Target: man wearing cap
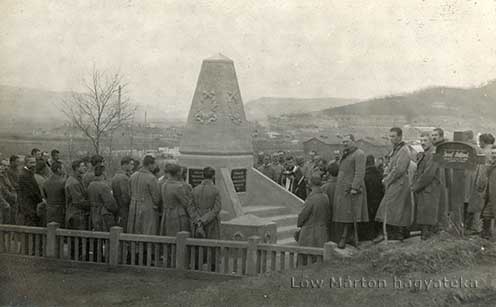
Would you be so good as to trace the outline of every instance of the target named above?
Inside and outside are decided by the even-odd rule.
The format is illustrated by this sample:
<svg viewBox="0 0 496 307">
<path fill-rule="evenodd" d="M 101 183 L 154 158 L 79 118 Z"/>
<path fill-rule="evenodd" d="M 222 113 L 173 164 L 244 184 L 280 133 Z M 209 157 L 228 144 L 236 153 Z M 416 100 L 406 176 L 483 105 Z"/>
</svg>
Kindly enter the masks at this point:
<svg viewBox="0 0 496 307">
<path fill-rule="evenodd" d="M 192 216 L 191 218 L 195 227 L 201 231 L 204 231 L 204 237 L 210 239 L 220 239 L 220 221 L 219 214 L 221 210 L 221 202 L 220 193 L 217 187 L 214 185 L 213 180 L 215 173 L 214 169 L 210 167 L 206 167 L 203 171 L 203 175 L 204 179 L 200 185 L 196 186 L 193 190 L 193 205 Z"/>
</svg>

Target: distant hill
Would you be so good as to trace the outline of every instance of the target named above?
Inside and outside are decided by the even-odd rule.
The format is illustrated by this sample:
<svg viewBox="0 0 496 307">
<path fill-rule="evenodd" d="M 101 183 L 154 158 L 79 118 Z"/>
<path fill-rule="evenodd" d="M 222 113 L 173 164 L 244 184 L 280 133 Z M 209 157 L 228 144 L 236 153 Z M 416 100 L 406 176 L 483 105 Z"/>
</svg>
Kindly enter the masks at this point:
<svg viewBox="0 0 496 307">
<path fill-rule="evenodd" d="M 372 99 L 349 105 L 329 108 L 322 112 L 328 116 L 351 115 L 355 115 L 366 116 L 370 115 L 389 116 L 403 116 L 407 119 L 438 116 L 489 119 L 493 119 L 496 114 L 496 79 L 479 87 L 469 88 L 437 87 L 433 87 L 410 93 Z"/>
<path fill-rule="evenodd" d="M 262 97 L 245 103 L 245 110 L 248 120 L 254 121 L 255 120 L 262 121 L 266 120 L 268 116 L 278 116 L 284 114 L 293 114 L 318 111 L 334 107 L 350 104 L 359 101 L 356 99 L 332 98 L 296 98 Z"/>
<path fill-rule="evenodd" d="M 58 92 L 36 89 L 15 87 L 0 85 L 0 121 L 1 119 L 0 129 L 30 129 L 34 127 L 46 126 L 55 121 L 59 122 L 64 120 L 62 111 L 56 106 L 64 97 L 68 97 L 69 93 L 65 92 Z"/>
</svg>

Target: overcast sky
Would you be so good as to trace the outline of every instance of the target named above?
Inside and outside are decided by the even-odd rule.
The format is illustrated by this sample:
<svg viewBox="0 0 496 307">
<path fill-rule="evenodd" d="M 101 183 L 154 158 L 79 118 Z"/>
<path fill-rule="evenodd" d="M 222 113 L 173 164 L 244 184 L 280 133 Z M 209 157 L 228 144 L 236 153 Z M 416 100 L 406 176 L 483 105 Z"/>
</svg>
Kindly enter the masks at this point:
<svg viewBox="0 0 496 307">
<path fill-rule="evenodd" d="M 82 77 L 88 74 L 93 66 L 110 71 L 119 70 L 126 76 L 133 100 L 139 103 L 163 103 L 187 112 L 190 104 L 202 60 L 219 52 L 234 60 L 244 101 L 264 96 L 320 97 L 328 96 L 362 98 L 408 91 L 432 85 L 471 86 L 496 78 L 496 0 L 469 1 L 465 0 L 418 0 L 288 1 L 232 1 L 97 1 L 0 0 L 0 84 L 59 90 L 77 89 Z"/>
</svg>

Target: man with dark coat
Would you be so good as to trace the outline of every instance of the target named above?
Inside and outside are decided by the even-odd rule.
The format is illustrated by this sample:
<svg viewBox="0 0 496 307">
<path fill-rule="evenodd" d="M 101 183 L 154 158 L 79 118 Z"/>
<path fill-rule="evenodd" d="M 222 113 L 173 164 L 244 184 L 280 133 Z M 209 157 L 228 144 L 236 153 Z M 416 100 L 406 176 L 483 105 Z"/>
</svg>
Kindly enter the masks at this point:
<svg viewBox="0 0 496 307">
<path fill-rule="evenodd" d="M 286 158 L 286 165 L 285 169 L 282 173 L 281 179 L 281 183 L 284 188 L 299 197 L 300 199 L 305 200 L 307 192 L 306 189 L 306 183 L 305 178 L 301 169 L 298 165 L 296 165 L 294 157 L 290 157 Z"/>
<path fill-rule="evenodd" d="M 492 240 L 494 237 L 492 226 L 492 222 L 496 216 L 496 146 L 493 145 L 490 152 L 487 163 L 486 170 L 487 182 L 485 190 L 484 189 L 483 200 L 484 206 L 483 206 L 481 215 L 482 219 L 482 230 L 480 234 L 483 239 Z"/>
<path fill-rule="evenodd" d="M 372 155 L 368 155 L 366 159 L 365 184 L 367 195 L 367 203 L 369 218 L 369 223 L 363 223 L 359 229 L 359 237 L 363 240 L 371 240 L 381 233 L 380 224 L 374 220 L 379 206 L 384 196 L 384 187 L 382 183 L 383 174 L 375 164 L 375 157 Z"/>
<path fill-rule="evenodd" d="M 129 210 L 130 199 L 129 180 L 132 170 L 134 166 L 134 162 L 132 158 L 128 157 L 121 158 L 121 169 L 117 171 L 111 181 L 113 195 L 116 201 L 118 207 L 118 211 L 117 224 L 123 228 L 126 233 Z"/>
<path fill-rule="evenodd" d="M 157 179 L 152 173 L 156 166 L 155 158 L 149 155 L 146 155 L 143 160 L 143 167 L 138 171 L 130 176 L 130 190 L 131 200 L 129 210 L 127 230 L 128 233 L 156 235 L 158 232 L 158 215 L 160 200 L 160 193 Z"/>
<path fill-rule="evenodd" d="M 379 206 L 376 216 L 376 221 L 385 223 L 390 230 L 386 232 L 391 234 L 390 239 L 403 240 L 405 236 L 405 228 L 411 225 L 412 211 L 411 192 L 408 171 L 411 162 L 410 151 L 407 144 L 402 141 L 402 132 L 401 128 L 395 127 L 390 130 L 390 139 L 393 145 L 393 149 L 389 156 L 389 160 L 383 181 L 385 188 L 385 195 Z M 380 234 L 373 242 L 378 243 L 384 240 L 384 235 Z"/>
<path fill-rule="evenodd" d="M 160 235 L 171 236 L 176 236 L 177 233 L 183 231 L 190 231 L 191 227 L 191 222 L 190 217 L 192 213 L 192 209 L 191 205 L 193 196 L 189 195 L 184 183 L 180 177 L 182 176 L 181 167 L 175 164 L 167 164 L 165 170 L 169 179 L 161 186 L 161 196 L 163 208 L 162 218 L 160 226 Z"/>
<path fill-rule="evenodd" d="M 25 166 L 21 171 L 18 178 L 18 189 L 17 193 L 18 197 L 20 223 L 18 224 L 29 226 L 40 226 L 40 220 L 36 213 L 37 205 L 42 202 L 40 190 L 34 176 L 34 171 L 36 164 L 36 159 L 31 156 L 26 156 L 25 161 Z"/>
<path fill-rule="evenodd" d="M 329 174 L 328 179 L 326 183 L 322 185 L 321 189 L 328 197 L 329 203 L 330 217 L 330 221 L 332 221 L 334 202 L 335 190 L 337 182 L 337 178 L 339 171 L 339 166 L 336 162 L 328 166 L 327 174 Z M 337 228 L 335 224 L 331 222 L 329 229 L 329 239 L 333 241 L 333 234 L 340 232 Z"/>
<path fill-rule="evenodd" d="M 416 214 L 416 222 L 421 228 L 421 239 L 425 240 L 429 238 L 438 222 L 438 217 L 439 203 L 442 191 L 442 188 L 440 180 L 440 173 L 439 164 L 434 159 L 433 153 L 435 149 L 433 145 L 430 133 L 421 133 L 421 145 L 424 151 L 424 152 L 418 154 L 417 167 L 412 187 L 412 190 L 415 194 L 415 202 L 417 207 Z"/>
<path fill-rule="evenodd" d="M 51 168 L 52 174 L 50 178 L 43 183 L 43 188 L 44 194 L 46 198 L 46 220 L 47 224 L 51 222 L 59 223 L 59 228 L 65 228 L 65 200 L 66 202 L 65 193 L 65 180 L 63 168 L 62 164 L 57 161 L 51 162 Z"/>
<path fill-rule="evenodd" d="M 320 177 L 313 177 L 310 179 L 311 191 L 305 202 L 304 206 L 297 219 L 297 227 L 301 228 L 298 240 L 298 245 L 300 246 L 317 247 L 322 248 L 325 242 L 329 241 L 330 208 L 329 204 L 329 200 L 326 194 L 321 189 L 322 182 Z"/>
<path fill-rule="evenodd" d="M 446 168 L 441 167 L 440 172 L 441 190 L 442 190 L 439 202 L 438 219 L 438 224 L 435 228 L 435 232 L 448 227 L 448 212 L 450 211 L 449 204 L 449 183 L 451 180 L 451 170 Z M 446 142 L 444 134 L 444 130 L 441 128 L 436 128 L 431 132 L 431 136 L 434 147 L 436 148 L 440 145 Z M 433 151 L 436 152 L 436 150 Z"/>
<path fill-rule="evenodd" d="M 65 183 L 66 213 L 66 217 L 65 224 L 68 229 L 89 230 L 89 226 L 90 204 L 88 200 L 86 188 L 84 186 L 82 182 L 82 176 L 87 172 L 86 164 L 81 160 L 72 161 L 72 167 L 73 173 L 68 178 Z"/>
<path fill-rule="evenodd" d="M 94 180 L 89 184 L 87 193 L 91 208 L 91 229 L 94 231 L 101 231 L 106 232 L 110 231 L 110 227 L 115 226 L 116 216 L 118 212 L 118 207 L 112 193 L 111 187 L 104 179 L 104 172 L 105 168 L 102 164 L 95 166 L 94 172 L 95 176 Z"/>
<path fill-rule="evenodd" d="M 281 176 L 283 171 L 283 167 L 280 162 L 280 158 L 278 154 L 276 153 L 274 153 L 272 157 L 272 167 L 274 171 L 275 182 L 279 184 L 281 184 Z"/>
<path fill-rule="evenodd" d="M 368 222 L 367 195 L 364 179 L 365 173 L 365 155 L 363 151 L 356 146 L 354 135 L 345 135 L 343 141 L 344 148 L 340 163 L 334 199 L 333 222 L 343 223 L 343 232 L 337 247 L 343 250 L 352 233 L 350 230 L 359 231 L 353 228 L 359 222 Z"/>
<path fill-rule="evenodd" d="M 217 187 L 214 185 L 213 180 L 215 173 L 214 169 L 210 167 L 206 167 L 203 171 L 203 175 L 204 179 L 200 185 L 196 186 L 193 190 L 193 206 L 192 211 L 193 213 L 191 217 L 194 227 L 195 228 L 204 231 L 204 238 L 213 239 L 220 239 L 220 220 L 219 215 L 222 206 L 221 203 L 220 193 Z"/>
</svg>

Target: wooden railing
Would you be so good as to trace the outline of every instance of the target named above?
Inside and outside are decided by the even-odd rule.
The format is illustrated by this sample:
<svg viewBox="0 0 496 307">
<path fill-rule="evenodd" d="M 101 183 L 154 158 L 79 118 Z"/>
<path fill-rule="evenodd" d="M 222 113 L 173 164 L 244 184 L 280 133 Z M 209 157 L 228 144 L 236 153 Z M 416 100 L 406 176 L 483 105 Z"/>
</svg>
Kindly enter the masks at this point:
<svg viewBox="0 0 496 307">
<path fill-rule="evenodd" d="M 214 274 L 231 275 L 255 275 L 269 272 L 289 270 L 299 267 L 322 262 L 333 257 L 332 244 L 327 244 L 322 248 L 317 248 L 279 245 L 273 244 L 263 244 L 260 237 L 251 237 L 246 241 L 231 241 L 190 238 L 189 232 L 179 232 L 176 237 L 130 234 L 122 233 L 122 227 L 112 227 L 110 232 L 100 232 L 60 229 L 58 223 L 50 223 L 47 228 L 6 225 L 0 225 L 0 253 L 12 253 L 30 256 L 47 257 L 73 261 L 101 263 L 111 265 L 116 265 L 163 268 L 185 271 L 209 272 Z"/>
</svg>

